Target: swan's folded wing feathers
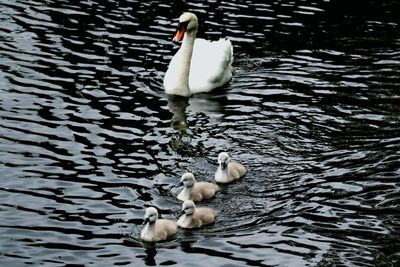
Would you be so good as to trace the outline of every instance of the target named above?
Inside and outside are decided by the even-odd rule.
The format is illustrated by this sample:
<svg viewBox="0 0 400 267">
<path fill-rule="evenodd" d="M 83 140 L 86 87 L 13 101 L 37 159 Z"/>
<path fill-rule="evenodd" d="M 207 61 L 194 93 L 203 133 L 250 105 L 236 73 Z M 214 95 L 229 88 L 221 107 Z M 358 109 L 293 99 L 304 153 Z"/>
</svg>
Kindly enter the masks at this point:
<svg viewBox="0 0 400 267">
<path fill-rule="evenodd" d="M 197 38 L 195 42 L 193 51 L 191 68 L 190 73 L 204 74 L 202 76 L 207 76 L 209 80 L 216 80 L 223 74 L 227 67 L 231 64 L 232 58 L 232 47 L 230 41 L 226 39 L 221 39 L 218 41 L 210 41 L 203 39 Z"/>
<path fill-rule="evenodd" d="M 218 41 L 221 45 L 222 52 L 221 53 L 221 54 L 224 58 L 224 60 L 221 60 L 221 62 L 225 67 L 232 64 L 233 62 L 233 48 L 231 43 L 229 39 L 219 39 L 219 41 Z"/>
<path fill-rule="evenodd" d="M 233 59 L 232 52 L 232 46 L 230 41 L 226 39 L 221 39 L 218 41 L 209 41 L 197 38 L 194 45 L 190 70 L 190 76 L 191 90 L 202 90 L 202 86 L 207 87 L 210 83 L 214 83 L 216 87 L 226 83 L 231 77 L 231 64 Z"/>
</svg>

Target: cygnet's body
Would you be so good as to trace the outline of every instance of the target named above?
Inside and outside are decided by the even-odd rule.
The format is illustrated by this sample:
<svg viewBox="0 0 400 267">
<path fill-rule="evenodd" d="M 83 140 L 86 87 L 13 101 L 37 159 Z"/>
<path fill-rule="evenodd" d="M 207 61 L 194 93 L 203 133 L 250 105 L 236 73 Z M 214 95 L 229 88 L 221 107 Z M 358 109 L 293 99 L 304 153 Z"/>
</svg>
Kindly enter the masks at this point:
<svg viewBox="0 0 400 267">
<path fill-rule="evenodd" d="M 182 201 L 191 200 L 196 201 L 200 201 L 210 199 L 214 197 L 216 193 L 219 189 L 218 185 L 212 183 L 206 182 L 197 182 L 192 173 L 184 173 L 181 178 L 181 182 L 184 186 L 183 190 L 178 194 L 177 198 Z"/>
<path fill-rule="evenodd" d="M 246 172 L 246 168 L 241 164 L 236 162 L 231 162 L 229 155 L 225 152 L 221 152 L 218 157 L 218 161 L 219 165 L 217 170 L 215 174 L 215 181 L 219 183 L 229 183 L 234 181 L 245 176 Z"/>
<path fill-rule="evenodd" d="M 165 240 L 169 237 L 173 235 L 177 232 L 177 223 L 174 221 L 163 219 L 158 219 L 158 214 L 157 210 L 153 207 L 148 207 L 146 211 L 144 218 L 144 223 L 145 225 L 141 232 L 141 239 L 148 242 L 156 242 Z"/>
<path fill-rule="evenodd" d="M 192 200 L 186 200 L 182 205 L 182 211 L 183 215 L 179 218 L 177 223 L 179 227 L 186 228 L 198 228 L 204 225 L 207 225 L 212 223 L 215 221 L 216 213 L 213 209 L 209 208 L 197 208 Z"/>
</svg>

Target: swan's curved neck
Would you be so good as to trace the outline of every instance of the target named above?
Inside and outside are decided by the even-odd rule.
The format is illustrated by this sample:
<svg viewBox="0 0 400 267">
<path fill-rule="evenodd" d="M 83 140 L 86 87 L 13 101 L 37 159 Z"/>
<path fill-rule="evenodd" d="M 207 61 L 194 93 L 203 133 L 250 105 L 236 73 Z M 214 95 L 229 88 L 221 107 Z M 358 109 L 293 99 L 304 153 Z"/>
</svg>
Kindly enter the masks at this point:
<svg viewBox="0 0 400 267">
<path fill-rule="evenodd" d="M 178 71 L 178 78 L 181 83 L 180 86 L 183 94 L 190 95 L 189 80 L 190 67 L 192 56 L 194 44 L 196 36 L 197 30 L 193 30 L 185 33 L 180 50 L 181 50 L 180 65 L 179 63 L 180 68 Z"/>
</svg>

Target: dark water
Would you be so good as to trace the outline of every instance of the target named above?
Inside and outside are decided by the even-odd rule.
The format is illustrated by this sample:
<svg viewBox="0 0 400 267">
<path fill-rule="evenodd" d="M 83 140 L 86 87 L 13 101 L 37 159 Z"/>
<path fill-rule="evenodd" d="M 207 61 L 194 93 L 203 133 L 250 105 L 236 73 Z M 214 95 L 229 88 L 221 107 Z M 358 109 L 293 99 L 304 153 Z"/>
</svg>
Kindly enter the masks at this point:
<svg viewBox="0 0 400 267">
<path fill-rule="evenodd" d="M 0 266 L 121 266 L 164 265 L 197 266 L 398 266 L 400 259 L 400 163 L 400 41 L 398 1 L 202 1 L 100 1 L 0 0 Z M 170 59 L 178 47 L 171 42 L 178 17 L 183 10 L 194 10 L 201 22 L 199 36 L 211 39 L 227 36 L 233 41 L 235 54 L 234 78 L 226 88 L 188 99 L 170 98 L 163 92 L 162 79 Z M 175 218 L 180 206 L 171 189 L 183 172 L 192 171 L 202 180 L 212 181 L 218 153 L 226 149 L 249 168 L 248 176 L 240 182 L 224 187 L 215 199 L 202 205 L 218 209 L 219 217 L 214 225 L 196 231 L 179 231 L 176 237 L 155 247 L 143 245 L 138 238 L 144 207 L 155 204 L 164 218 Z"/>
</svg>

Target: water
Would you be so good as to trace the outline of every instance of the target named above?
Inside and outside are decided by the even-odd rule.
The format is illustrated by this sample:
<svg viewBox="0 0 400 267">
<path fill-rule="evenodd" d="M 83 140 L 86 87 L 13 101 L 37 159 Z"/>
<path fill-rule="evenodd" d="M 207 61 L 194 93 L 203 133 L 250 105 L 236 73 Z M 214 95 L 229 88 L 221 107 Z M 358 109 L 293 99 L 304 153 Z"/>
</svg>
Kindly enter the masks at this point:
<svg viewBox="0 0 400 267">
<path fill-rule="evenodd" d="M 355 1 L 348 3 L 325 1 L 144 1 L 22 1 L 0 0 L 0 178 L 0 266 L 77 266 L 149 265 L 208 266 L 397 266 L 400 261 L 399 179 L 400 107 L 400 62 L 399 5 L 398 1 Z M 186 99 L 169 97 L 163 92 L 162 81 L 167 65 L 178 47 L 171 42 L 179 14 L 185 10 L 195 11 L 200 20 L 199 36 L 211 39 L 227 36 L 233 41 L 235 54 L 234 77 L 230 84 L 214 92 Z M 214 200 L 201 204 L 217 209 L 219 215 L 215 224 L 198 230 L 178 232 L 177 237 L 157 245 L 142 244 L 138 237 L 145 206 L 156 205 L 164 218 L 175 218 L 181 204 L 174 198 L 176 191 L 173 187 L 182 173 L 192 171 L 201 180 L 212 181 L 218 153 L 227 148 L 234 159 L 245 163 L 250 172 L 242 181 L 224 187 Z"/>
</svg>

